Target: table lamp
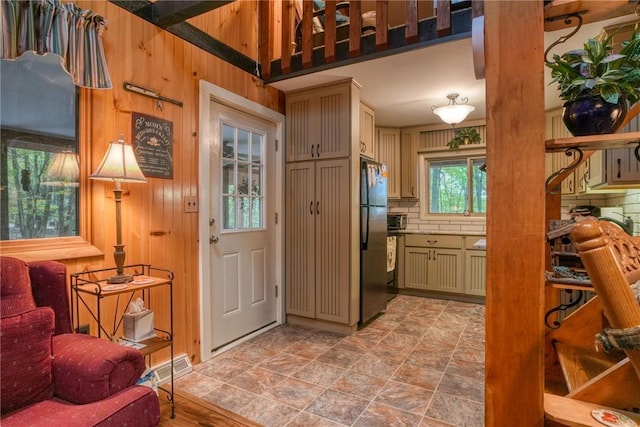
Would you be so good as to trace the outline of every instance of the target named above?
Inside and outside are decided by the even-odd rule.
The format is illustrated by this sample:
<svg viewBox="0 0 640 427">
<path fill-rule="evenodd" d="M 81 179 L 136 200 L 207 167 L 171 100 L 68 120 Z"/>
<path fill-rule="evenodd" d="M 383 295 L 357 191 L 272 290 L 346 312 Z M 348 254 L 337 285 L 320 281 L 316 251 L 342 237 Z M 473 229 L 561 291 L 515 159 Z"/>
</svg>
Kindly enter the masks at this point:
<svg viewBox="0 0 640 427">
<path fill-rule="evenodd" d="M 124 273 L 124 266 L 125 256 L 124 245 L 122 241 L 121 218 L 121 208 L 122 192 L 121 183 L 146 183 L 147 181 L 138 164 L 131 145 L 125 143 L 123 135 L 120 135 L 119 139 L 110 143 L 107 151 L 102 161 L 98 167 L 90 176 L 91 179 L 107 181 L 113 181 L 115 184 L 114 192 L 116 207 L 116 241 L 114 254 L 114 258 L 116 266 L 116 274 L 108 278 L 107 283 L 117 284 L 122 283 L 126 283 L 132 280 L 132 276 Z"/>
</svg>

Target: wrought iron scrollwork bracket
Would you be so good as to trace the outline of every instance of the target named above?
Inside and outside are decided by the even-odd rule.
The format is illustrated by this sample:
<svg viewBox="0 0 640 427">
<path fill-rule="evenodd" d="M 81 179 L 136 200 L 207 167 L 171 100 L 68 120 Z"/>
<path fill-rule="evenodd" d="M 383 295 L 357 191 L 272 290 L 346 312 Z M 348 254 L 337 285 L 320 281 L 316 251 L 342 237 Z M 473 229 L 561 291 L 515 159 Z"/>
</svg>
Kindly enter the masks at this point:
<svg viewBox="0 0 640 427">
<path fill-rule="evenodd" d="M 548 18 L 547 17 L 546 21 L 553 21 L 561 19 L 564 19 L 564 23 L 567 25 L 571 25 L 573 19 L 577 19 L 578 23 L 575 29 L 570 33 L 566 35 L 561 37 L 556 41 L 549 46 L 545 51 L 544 59 L 547 63 L 551 62 L 548 58 L 548 54 L 552 48 L 560 44 L 565 42 L 578 32 L 583 24 L 583 20 L 581 15 L 586 13 L 586 11 L 580 11 L 575 13 Z"/>
<path fill-rule="evenodd" d="M 584 155 L 583 151 L 579 148 L 575 147 L 570 147 L 565 150 L 565 155 L 570 156 L 575 153 L 577 156 L 574 161 L 565 167 L 560 169 L 548 177 L 545 183 L 545 186 L 547 194 L 558 194 L 561 190 L 559 185 L 553 188 L 550 188 L 550 184 L 556 177 L 572 171 L 576 169 L 582 161 Z M 636 151 L 636 155 L 638 155 L 638 151 Z"/>
<path fill-rule="evenodd" d="M 561 324 L 558 320 L 554 320 L 552 324 L 549 323 L 549 319 L 551 315 L 557 312 L 567 310 L 579 304 L 583 297 L 584 292 L 581 290 L 576 290 L 577 294 L 575 299 L 571 301 L 567 304 L 561 304 L 554 308 L 548 311 L 545 315 L 545 324 L 548 328 L 553 329 L 558 329 Z"/>
<path fill-rule="evenodd" d="M 638 161 L 640 162 L 640 142 L 636 147 L 634 151 L 635 156 Z"/>
</svg>

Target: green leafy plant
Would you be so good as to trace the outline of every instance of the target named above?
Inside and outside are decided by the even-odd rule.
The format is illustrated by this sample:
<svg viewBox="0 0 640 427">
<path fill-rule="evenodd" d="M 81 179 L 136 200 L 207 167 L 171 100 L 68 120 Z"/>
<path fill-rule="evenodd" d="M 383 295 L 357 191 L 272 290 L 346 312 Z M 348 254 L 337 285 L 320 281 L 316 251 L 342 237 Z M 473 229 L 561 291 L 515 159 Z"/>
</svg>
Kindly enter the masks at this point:
<svg viewBox="0 0 640 427">
<path fill-rule="evenodd" d="M 613 104 L 617 104 L 620 97 L 625 97 L 631 105 L 640 100 L 640 33 L 636 28 L 633 32 L 630 39 L 621 43 L 621 49 L 619 53 L 613 54 L 612 40 L 613 34 L 608 35 L 604 32 L 594 38 L 589 39 L 584 45 L 583 49 L 572 50 L 560 55 L 553 55 L 553 61 L 547 62 L 546 66 L 551 69 L 552 83 L 557 83 L 561 98 L 565 101 L 572 101 L 584 96 L 600 96 L 606 101 Z"/>
<path fill-rule="evenodd" d="M 481 143 L 481 136 L 475 128 L 463 128 L 456 131 L 454 138 L 447 143 L 450 149 L 455 149 L 462 145 L 473 144 L 477 144 Z"/>
</svg>

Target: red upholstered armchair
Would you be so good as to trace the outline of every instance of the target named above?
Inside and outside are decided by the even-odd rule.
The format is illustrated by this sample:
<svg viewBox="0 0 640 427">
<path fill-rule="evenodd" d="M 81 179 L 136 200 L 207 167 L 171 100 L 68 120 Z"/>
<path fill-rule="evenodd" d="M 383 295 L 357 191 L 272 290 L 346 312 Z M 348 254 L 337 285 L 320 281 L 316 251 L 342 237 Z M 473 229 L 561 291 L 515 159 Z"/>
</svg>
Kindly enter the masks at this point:
<svg viewBox="0 0 640 427">
<path fill-rule="evenodd" d="M 1 414 L 0 423 L 3 427 L 18 426 L 156 426 L 160 421 L 159 399 L 151 388 L 134 385 L 146 367 L 141 352 L 94 337 L 72 333 L 67 293 L 65 265 L 57 262 L 27 263 L 12 257 L 0 257 L 0 385 Z"/>
</svg>

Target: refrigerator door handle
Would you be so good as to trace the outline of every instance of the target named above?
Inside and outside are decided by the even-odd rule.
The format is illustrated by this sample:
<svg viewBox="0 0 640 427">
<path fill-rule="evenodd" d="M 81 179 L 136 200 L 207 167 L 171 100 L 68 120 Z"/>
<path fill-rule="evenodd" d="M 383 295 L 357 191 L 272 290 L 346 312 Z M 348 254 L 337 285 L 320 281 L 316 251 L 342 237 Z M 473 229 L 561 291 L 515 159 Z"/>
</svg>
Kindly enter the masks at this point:
<svg viewBox="0 0 640 427">
<path fill-rule="evenodd" d="M 362 228 L 361 232 L 362 234 L 361 238 L 362 244 L 362 250 L 368 250 L 369 232 L 370 209 L 368 206 L 362 207 L 362 208 L 365 213 L 365 218 L 362 218 Z"/>
</svg>

